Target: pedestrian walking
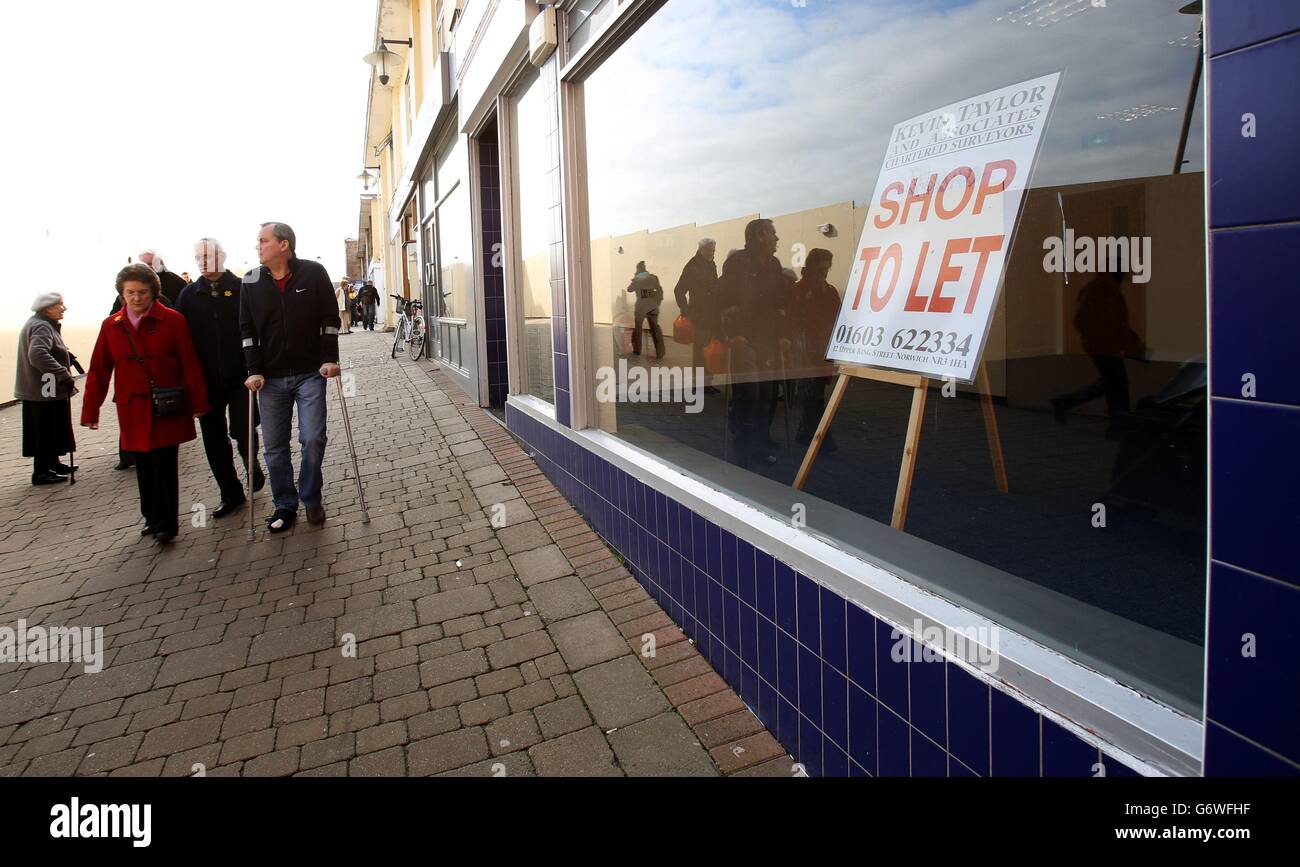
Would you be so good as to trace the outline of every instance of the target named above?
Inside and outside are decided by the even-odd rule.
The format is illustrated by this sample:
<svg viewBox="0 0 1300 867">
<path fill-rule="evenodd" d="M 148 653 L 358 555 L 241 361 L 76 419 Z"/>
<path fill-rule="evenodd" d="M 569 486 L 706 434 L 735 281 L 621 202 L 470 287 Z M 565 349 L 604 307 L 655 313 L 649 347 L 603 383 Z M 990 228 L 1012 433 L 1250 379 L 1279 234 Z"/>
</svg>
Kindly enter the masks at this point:
<svg viewBox="0 0 1300 867">
<path fill-rule="evenodd" d="M 81 415 L 82 426 L 98 430 L 101 409 L 112 381 L 123 449 L 135 456 L 141 512 L 146 523 L 141 533 L 166 545 L 179 533 L 179 499 L 178 456 L 180 444 L 196 438 L 194 420 L 208 411 L 205 378 L 184 316 L 159 301 L 163 291 L 157 273 L 149 266 L 136 262 L 119 271 L 115 283 L 123 302 L 122 309 L 103 321 L 92 357 Z"/>
<path fill-rule="evenodd" d="M 378 308 L 381 300 L 377 289 L 368 279 L 357 294 L 357 303 L 363 311 L 363 326 L 365 330 L 374 332 L 377 316 Z"/>
<path fill-rule="evenodd" d="M 226 254 L 221 244 L 213 238 L 203 238 L 195 244 L 195 258 L 200 271 L 198 280 L 185 288 L 175 307 L 186 319 L 203 372 L 210 410 L 199 419 L 205 454 L 220 493 L 219 505 L 211 514 L 218 520 L 242 507 L 248 499 L 235 464 L 231 443 L 233 436 L 245 468 L 253 454 L 253 491 L 261 490 L 266 479 L 256 460 L 258 445 L 256 433 L 249 430 L 258 423 L 256 409 L 250 426 L 248 393 L 245 384 L 247 374 L 239 322 L 242 282 L 225 268 Z"/>
<path fill-rule="evenodd" d="M 305 506 L 310 524 L 324 523 L 322 464 L 327 443 L 326 380 L 340 376 L 338 341 L 341 322 L 333 284 L 323 265 L 296 257 L 296 235 L 288 225 L 276 222 L 262 224 L 258 237 L 259 267 L 244 276 L 240 319 L 247 373 L 246 387 L 258 394 L 274 508 L 266 523 L 271 533 L 284 533 L 294 525 L 300 503 Z M 301 463 L 296 486 L 289 441 L 294 407 L 297 406 Z"/>
<path fill-rule="evenodd" d="M 352 303 L 352 286 L 346 281 L 342 281 L 335 291 L 336 299 L 339 309 L 342 327 L 341 334 L 351 334 L 351 327 L 352 317 L 351 313 Z"/>
<path fill-rule="evenodd" d="M 22 455 L 33 459 L 32 485 L 61 484 L 76 468 L 61 462 L 60 456 L 75 451 L 75 442 L 72 425 L 70 399 L 77 391 L 72 370 L 76 361 L 62 340 L 60 324 L 66 309 L 61 293 L 51 292 L 39 295 L 32 304 L 33 313 L 19 333 L 14 396 L 22 402 Z"/>
</svg>

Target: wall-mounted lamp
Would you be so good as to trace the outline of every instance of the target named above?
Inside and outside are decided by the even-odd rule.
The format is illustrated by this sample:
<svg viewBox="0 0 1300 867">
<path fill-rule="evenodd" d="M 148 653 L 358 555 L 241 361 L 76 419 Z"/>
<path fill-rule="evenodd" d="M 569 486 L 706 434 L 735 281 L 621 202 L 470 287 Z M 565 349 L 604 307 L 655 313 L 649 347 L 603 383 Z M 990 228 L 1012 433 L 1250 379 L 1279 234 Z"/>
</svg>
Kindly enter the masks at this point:
<svg viewBox="0 0 1300 867">
<path fill-rule="evenodd" d="M 818 226 L 818 232 L 824 236 L 832 238 L 839 236 L 836 227 L 832 224 L 829 223 Z"/>
<path fill-rule="evenodd" d="M 411 48 L 413 44 L 413 39 L 399 40 L 393 40 L 381 38 L 379 49 L 363 57 L 364 62 L 374 67 L 378 75 L 381 85 L 387 86 L 390 79 L 390 71 L 401 65 L 402 57 L 394 52 L 387 50 L 386 46 L 390 44 L 401 44 Z"/>
<path fill-rule="evenodd" d="M 357 176 L 357 179 L 362 181 L 366 191 L 370 190 L 370 183 L 379 179 L 381 168 L 367 166 L 363 168 L 363 172 Z"/>
</svg>

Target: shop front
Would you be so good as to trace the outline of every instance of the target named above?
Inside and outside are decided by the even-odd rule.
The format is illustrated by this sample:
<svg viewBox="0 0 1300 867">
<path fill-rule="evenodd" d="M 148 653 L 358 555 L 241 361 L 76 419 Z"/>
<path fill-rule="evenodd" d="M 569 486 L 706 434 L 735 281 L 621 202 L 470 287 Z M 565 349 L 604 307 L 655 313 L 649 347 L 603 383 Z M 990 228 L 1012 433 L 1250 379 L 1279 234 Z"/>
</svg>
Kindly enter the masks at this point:
<svg viewBox="0 0 1300 867">
<path fill-rule="evenodd" d="M 504 336 L 508 425 L 717 669 L 809 773 L 829 775 L 1177 775 L 1298 771 L 1295 701 L 1276 692 L 1297 682 L 1296 662 L 1238 655 L 1239 633 L 1283 640 L 1290 620 L 1244 611 L 1240 598 L 1268 599 L 1273 611 L 1300 614 L 1294 569 L 1223 494 L 1242 490 L 1241 473 L 1276 466 L 1272 528 L 1296 522 L 1294 458 L 1264 457 L 1295 424 L 1294 395 L 1267 409 L 1242 387 L 1257 360 L 1242 330 L 1215 331 L 1241 278 L 1208 266 L 1209 251 L 1272 243 L 1255 225 L 1295 219 L 1296 197 L 1267 212 L 1226 213 L 1207 193 L 1217 174 L 1251 178 L 1277 158 L 1241 152 L 1240 82 L 1268 64 L 1300 68 L 1284 22 L 1209 17 L 1209 63 L 1203 66 L 1200 3 L 789 3 L 605 0 L 530 11 L 555 18 L 558 50 L 549 54 L 517 31 L 496 62 L 477 55 L 462 69 L 461 127 L 473 143 L 480 198 L 459 207 L 474 211 L 483 266 L 494 229 L 501 235 L 502 332 L 493 332 L 487 279 L 463 301 L 466 325 Z M 441 240 L 436 280 L 447 314 L 458 312 Z M 492 44 L 470 4 L 457 39 Z M 1289 701 L 1290 730 L 1265 719 L 1273 700 Z M 500 185 L 499 228 L 490 213 L 487 177 Z M 1233 162 L 1208 157 L 1207 139 L 1233 148 Z M 1260 441 L 1249 459 L 1219 447 Z M 500 146 L 483 173 L 481 138 Z M 485 82 L 468 105 L 464 82 Z M 1291 124 L 1295 107 L 1270 106 Z M 424 200 L 451 202 L 439 186 Z"/>
</svg>

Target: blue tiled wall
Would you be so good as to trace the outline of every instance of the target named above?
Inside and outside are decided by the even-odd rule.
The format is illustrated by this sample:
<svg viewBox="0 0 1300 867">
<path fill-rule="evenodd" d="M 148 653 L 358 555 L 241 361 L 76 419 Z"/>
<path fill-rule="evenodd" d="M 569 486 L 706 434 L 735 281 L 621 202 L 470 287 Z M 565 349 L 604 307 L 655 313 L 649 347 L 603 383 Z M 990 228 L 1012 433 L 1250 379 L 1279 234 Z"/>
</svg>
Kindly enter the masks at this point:
<svg viewBox="0 0 1300 867">
<path fill-rule="evenodd" d="M 1211 264 L 1212 436 L 1211 574 L 1208 612 L 1205 771 L 1207 775 L 1300 775 L 1300 625 L 1300 389 L 1294 380 L 1295 334 L 1300 318 L 1300 284 L 1290 260 L 1300 238 L 1300 176 L 1295 169 L 1296 140 L 1300 140 L 1300 4 L 1273 0 L 1213 0 L 1208 4 Z M 1255 137 L 1243 136 L 1245 114 L 1255 115 Z M 1243 391 L 1247 374 L 1254 376 L 1254 395 Z"/>
<path fill-rule="evenodd" d="M 479 153 L 481 200 L 480 224 L 483 238 L 484 311 L 483 326 L 486 330 L 486 340 L 488 371 L 488 403 L 492 406 L 504 405 L 508 392 L 508 367 L 506 343 L 506 319 L 504 297 L 504 277 L 501 251 L 502 233 L 499 144 L 495 126 L 479 139 Z"/>
<path fill-rule="evenodd" d="M 533 449 L 538 464 L 603 537 L 624 556 L 630 571 L 663 607 L 790 753 L 813 775 L 982 776 L 1095 775 L 1095 764 L 1104 763 L 1106 776 L 1131 776 L 1134 772 L 951 661 L 925 659 L 919 646 L 907 638 L 911 652 L 896 660 L 893 627 L 777 559 L 631 476 L 514 406 L 507 405 L 507 426 Z"/>
</svg>

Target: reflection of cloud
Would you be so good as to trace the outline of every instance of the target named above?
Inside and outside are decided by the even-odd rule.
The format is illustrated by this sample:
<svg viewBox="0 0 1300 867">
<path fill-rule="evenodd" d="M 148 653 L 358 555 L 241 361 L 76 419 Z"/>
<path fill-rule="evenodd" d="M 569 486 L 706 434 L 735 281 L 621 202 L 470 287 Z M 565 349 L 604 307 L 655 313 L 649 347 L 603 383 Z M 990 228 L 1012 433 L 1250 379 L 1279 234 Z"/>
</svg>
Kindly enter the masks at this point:
<svg viewBox="0 0 1300 867">
<path fill-rule="evenodd" d="M 804 9 L 776 0 L 671 0 L 589 80 L 586 87 L 592 233 L 595 237 L 694 221 L 701 224 L 747 213 L 785 213 L 849 199 L 866 200 L 874 187 L 888 135 L 895 123 L 944 104 L 1059 69 L 1065 73 L 1032 184 L 1041 186 L 1168 173 L 1172 167 L 1182 112 L 1164 112 L 1111 130 L 1108 145 L 1087 147 L 1089 137 L 1110 127 L 1096 117 L 1138 104 L 1183 105 L 1194 62 L 1192 53 L 1167 44 L 1185 32 L 1188 19 L 1177 14 L 1179 0 L 1114 3 L 1042 29 L 1010 26 L 993 20 L 1008 9 L 1007 0 L 975 0 L 964 5 L 928 0 L 810 1 Z M 1190 170 L 1201 164 L 1203 151 L 1198 133 L 1189 146 Z"/>
</svg>

